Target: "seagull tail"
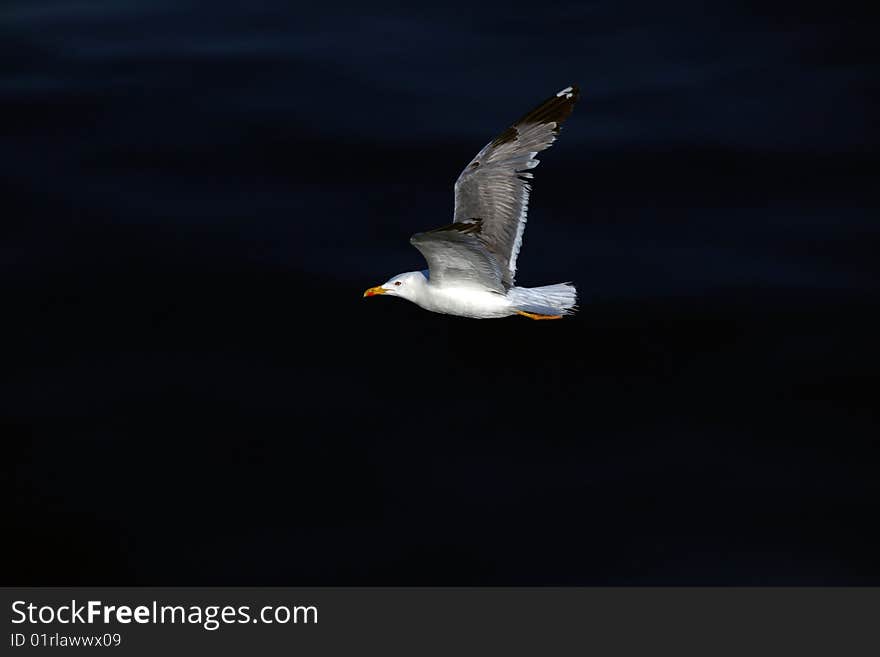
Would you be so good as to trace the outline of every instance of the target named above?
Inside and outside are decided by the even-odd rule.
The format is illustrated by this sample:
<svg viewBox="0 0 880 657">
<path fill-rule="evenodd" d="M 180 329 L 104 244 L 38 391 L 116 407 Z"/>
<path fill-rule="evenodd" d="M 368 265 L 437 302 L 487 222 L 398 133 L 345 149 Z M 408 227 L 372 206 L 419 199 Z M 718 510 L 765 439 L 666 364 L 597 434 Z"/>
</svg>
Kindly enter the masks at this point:
<svg viewBox="0 0 880 657">
<path fill-rule="evenodd" d="M 552 285 L 533 288 L 512 287 L 508 292 L 508 296 L 516 310 L 543 315 L 571 315 L 577 311 L 577 292 L 575 286 L 570 283 L 561 283 Z"/>
</svg>

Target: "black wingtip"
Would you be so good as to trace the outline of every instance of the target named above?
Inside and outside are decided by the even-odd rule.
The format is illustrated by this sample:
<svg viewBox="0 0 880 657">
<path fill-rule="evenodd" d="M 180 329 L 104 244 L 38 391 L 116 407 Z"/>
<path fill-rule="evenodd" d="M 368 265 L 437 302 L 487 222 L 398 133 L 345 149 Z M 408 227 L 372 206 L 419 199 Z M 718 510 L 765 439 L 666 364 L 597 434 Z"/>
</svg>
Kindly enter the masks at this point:
<svg viewBox="0 0 880 657">
<path fill-rule="evenodd" d="M 560 126 L 571 114 L 580 95 L 580 90 L 577 85 L 571 84 L 563 89 L 523 116 L 505 131 L 496 137 L 491 145 L 496 146 L 515 140 L 517 136 L 517 126 L 528 124 L 537 124 L 556 123 L 555 131 L 558 131 Z"/>
<path fill-rule="evenodd" d="M 557 126 L 563 123 L 572 112 L 580 96 L 580 90 L 577 85 L 572 84 L 560 90 L 560 91 L 523 117 L 518 123 L 544 123 L 555 122 Z"/>
<path fill-rule="evenodd" d="M 458 221 L 454 223 L 426 231 L 414 234 L 410 239 L 411 245 L 418 245 L 425 237 L 441 233 L 450 233 L 455 234 L 481 236 L 483 220 L 480 218 L 470 218 L 463 221 Z"/>
</svg>

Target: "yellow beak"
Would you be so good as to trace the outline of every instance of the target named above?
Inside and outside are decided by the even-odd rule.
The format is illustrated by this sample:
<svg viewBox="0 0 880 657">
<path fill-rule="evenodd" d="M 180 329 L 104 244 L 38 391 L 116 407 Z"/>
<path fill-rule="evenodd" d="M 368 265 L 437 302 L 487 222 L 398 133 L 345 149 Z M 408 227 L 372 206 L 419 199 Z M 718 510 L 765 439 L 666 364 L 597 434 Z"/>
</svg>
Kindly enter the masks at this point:
<svg viewBox="0 0 880 657">
<path fill-rule="evenodd" d="M 363 297 L 369 297 L 377 295 L 381 295 L 386 293 L 386 290 L 380 286 L 376 286 L 368 289 L 364 292 Z"/>
</svg>

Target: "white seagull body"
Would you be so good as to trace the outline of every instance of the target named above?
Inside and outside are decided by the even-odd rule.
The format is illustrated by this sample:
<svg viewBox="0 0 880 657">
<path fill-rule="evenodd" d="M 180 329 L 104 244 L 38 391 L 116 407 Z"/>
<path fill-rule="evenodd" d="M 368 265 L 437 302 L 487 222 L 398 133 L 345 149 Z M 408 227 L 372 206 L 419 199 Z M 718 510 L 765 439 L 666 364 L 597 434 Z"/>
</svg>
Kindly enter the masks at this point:
<svg viewBox="0 0 880 657">
<path fill-rule="evenodd" d="M 528 211 L 531 171 L 539 162 L 535 156 L 554 142 L 564 120 L 569 116 L 578 97 L 578 88 L 570 85 L 530 112 L 484 147 L 462 172 L 455 184 L 455 207 L 453 224 L 415 235 L 410 240 L 427 261 L 428 270 L 401 273 L 381 285 L 368 289 L 363 296 L 389 295 L 402 297 L 429 311 L 473 318 L 498 318 L 518 314 L 534 319 L 557 319 L 576 311 L 576 288 L 568 283 L 532 288 L 517 287 L 514 283 L 517 257 L 520 249 Z"/>
</svg>

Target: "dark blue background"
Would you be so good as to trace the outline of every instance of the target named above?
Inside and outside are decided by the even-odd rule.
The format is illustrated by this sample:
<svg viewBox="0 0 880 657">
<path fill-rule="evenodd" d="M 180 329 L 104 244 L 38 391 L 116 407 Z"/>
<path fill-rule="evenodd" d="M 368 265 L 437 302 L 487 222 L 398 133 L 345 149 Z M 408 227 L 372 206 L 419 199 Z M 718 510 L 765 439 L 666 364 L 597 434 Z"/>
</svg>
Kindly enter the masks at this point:
<svg viewBox="0 0 880 657">
<path fill-rule="evenodd" d="M 3 354 L 0 423 L 5 450 L 4 582 L 22 584 L 842 584 L 879 583 L 877 402 L 878 202 L 878 47 L 872 17 L 844 4 L 781 2 L 420 3 L 408 10 L 377 4 L 7 0 L 0 9 L 0 58 Z M 581 293 L 581 314 L 564 322 L 472 321 L 426 313 L 400 300 L 361 300 L 362 289 L 423 264 L 407 237 L 452 218 L 452 182 L 480 147 L 518 116 L 569 82 L 582 86 L 582 100 L 538 172 L 518 280 L 523 286 L 575 280 Z"/>
</svg>

